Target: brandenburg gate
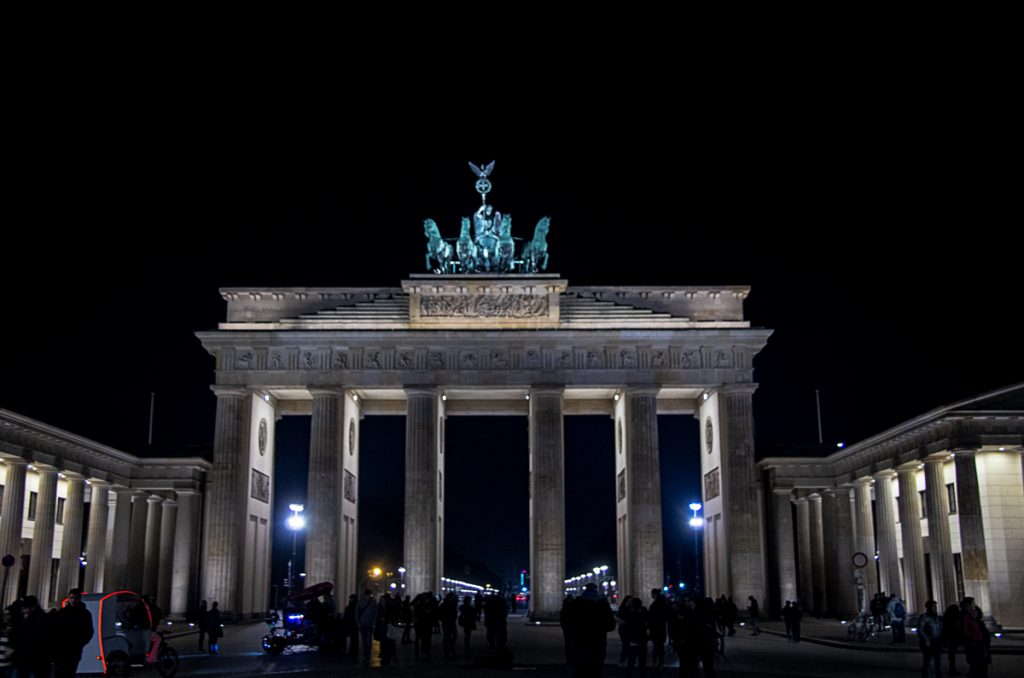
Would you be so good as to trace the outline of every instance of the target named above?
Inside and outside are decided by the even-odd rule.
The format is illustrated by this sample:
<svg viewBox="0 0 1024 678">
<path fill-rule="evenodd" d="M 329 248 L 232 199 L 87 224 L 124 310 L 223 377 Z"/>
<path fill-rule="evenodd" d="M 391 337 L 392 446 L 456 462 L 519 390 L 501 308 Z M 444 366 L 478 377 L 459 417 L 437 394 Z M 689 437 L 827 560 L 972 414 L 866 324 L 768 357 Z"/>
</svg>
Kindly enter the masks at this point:
<svg viewBox="0 0 1024 678">
<path fill-rule="evenodd" d="M 765 584 L 753 433 L 753 358 L 764 346 L 771 331 L 751 328 L 742 313 L 748 287 L 573 287 L 558 275 L 541 273 L 547 262 L 545 217 L 518 257 L 511 250 L 510 221 L 485 204 L 490 166 L 477 172 L 484 203 L 473 219 L 474 238 L 466 218 L 457 244 L 446 244 L 432 220 L 426 222 L 428 275 L 412 275 L 395 288 L 222 288 L 228 317 L 216 330 L 196 333 L 216 361 L 216 424 L 213 465 L 206 510 L 202 598 L 220 601 L 221 609 L 245 616 L 265 611 L 269 579 L 274 481 L 274 423 L 280 414 L 312 416 L 307 505 L 306 582 L 334 581 L 342 595 L 357 590 L 356 548 L 359 525 L 359 459 L 362 416 L 406 416 L 404 552 L 407 592 L 440 591 L 444 549 L 445 418 L 452 416 L 519 415 L 529 418 L 531 613 L 538 618 L 558 617 L 565 578 L 564 416 L 603 414 L 615 419 L 615 465 L 617 553 L 620 590 L 641 595 L 664 584 L 657 414 L 685 414 L 699 417 L 705 510 L 705 568 L 708 590 L 762 598 Z"/>
</svg>

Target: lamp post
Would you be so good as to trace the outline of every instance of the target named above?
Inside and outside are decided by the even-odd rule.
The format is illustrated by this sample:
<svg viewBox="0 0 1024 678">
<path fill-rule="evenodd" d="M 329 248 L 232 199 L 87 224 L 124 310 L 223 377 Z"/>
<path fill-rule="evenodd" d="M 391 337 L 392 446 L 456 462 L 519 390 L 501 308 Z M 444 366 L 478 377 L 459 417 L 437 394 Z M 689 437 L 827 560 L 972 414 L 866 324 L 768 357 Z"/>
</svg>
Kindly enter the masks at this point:
<svg viewBox="0 0 1024 678">
<path fill-rule="evenodd" d="M 404 575 L 407 569 L 403 567 L 405 566 L 400 566 L 397 570 L 400 576 L 400 590 L 401 588 L 400 594 L 404 595 L 405 586 L 404 583 Z"/>
<path fill-rule="evenodd" d="M 293 568 L 296 557 L 296 549 L 297 535 L 305 526 L 305 520 L 300 514 L 304 509 L 303 504 L 290 504 L 289 508 L 293 513 L 287 520 L 287 524 L 293 535 L 292 552 L 288 564 L 288 577 L 287 584 L 290 592 L 294 588 L 293 573 Z"/>
<path fill-rule="evenodd" d="M 704 524 L 703 519 L 698 516 L 698 512 L 702 509 L 702 505 L 697 502 L 691 502 L 689 507 L 693 514 L 689 521 L 689 524 L 693 530 L 694 540 L 694 559 L 695 573 L 694 592 L 700 594 L 700 575 L 699 552 L 699 544 L 698 535 Z"/>
</svg>

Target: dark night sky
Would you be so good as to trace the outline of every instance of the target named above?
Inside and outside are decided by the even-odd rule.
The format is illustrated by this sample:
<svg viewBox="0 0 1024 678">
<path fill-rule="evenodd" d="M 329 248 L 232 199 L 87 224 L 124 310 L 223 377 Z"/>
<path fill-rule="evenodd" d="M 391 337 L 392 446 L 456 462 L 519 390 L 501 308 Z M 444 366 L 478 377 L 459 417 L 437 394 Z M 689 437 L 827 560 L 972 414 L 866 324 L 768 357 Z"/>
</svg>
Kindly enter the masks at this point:
<svg viewBox="0 0 1024 678">
<path fill-rule="evenodd" d="M 484 114 L 463 97 L 439 107 L 411 92 L 406 102 L 351 95 L 330 119 L 219 94 L 211 87 L 165 95 L 157 85 L 140 85 L 130 107 L 102 85 L 61 108 L 32 111 L 12 149 L 1 278 L 5 291 L 0 406 L 144 456 L 150 391 L 157 392 L 155 434 L 158 445 L 210 444 L 214 424 L 213 363 L 193 335 L 224 318 L 220 286 L 393 286 L 423 263 L 422 219 L 432 216 L 449 238 L 478 202 L 466 161 L 497 161 L 491 203 L 513 215 L 514 235 L 525 235 L 540 216 L 551 216 L 550 269 L 577 284 L 751 285 L 747 318 L 775 333 L 754 363 L 760 387 L 754 399 L 759 455 L 816 442 L 814 389 L 821 389 L 825 443 L 856 441 L 937 406 L 1024 379 L 1020 334 L 1020 249 L 1010 238 L 1020 228 L 1019 188 L 999 164 L 1001 115 L 994 101 L 940 107 L 911 92 L 864 82 L 781 82 L 766 78 L 746 96 L 709 100 L 615 75 L 600 89 L 587 80 L 556 99 L 531 96 Z M 448 551 L 497 576 L 515 574 L 527 559 L 525 419 L 451 420 L 448 467 Z M 614 555 L 610 420 L 567 420 L 569 573 Z M 366 419 L 362 443 L 380 450 L 373 465 L 362 468 L 362 550 L 388 559 L 400 553 L 401 420 Z M 666 417 L 661 421 L 669 571 L 689 539 L 672 507 L 688 503 L 699 485 L 691 459 L 697 431 L 688 417 Z M 304 419 L 286 421 L 279 444 L 302 448 Z M 277 497 L 285 503 L 304 490 L 281 479 Z M 493 436 L 492 461 L 480 463 L 480 436 Z"/>
</svg>

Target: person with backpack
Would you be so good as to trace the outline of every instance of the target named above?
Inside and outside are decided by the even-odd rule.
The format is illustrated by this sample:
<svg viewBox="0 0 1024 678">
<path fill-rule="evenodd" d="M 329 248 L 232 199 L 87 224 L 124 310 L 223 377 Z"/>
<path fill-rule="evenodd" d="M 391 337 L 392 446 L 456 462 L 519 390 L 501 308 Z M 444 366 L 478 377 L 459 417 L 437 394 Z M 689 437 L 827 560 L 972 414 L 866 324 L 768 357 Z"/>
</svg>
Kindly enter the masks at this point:
<svg viewBox="0 0 1024 678">
<path fill-rule="evenodd" d="M 893 637 L 892 643 L 901 644 L 905 644 L 905 633 L 906 611 L 905 604 L 898 596 L 894 595 L 894 603 L 892 607 L 892 612 L 891 625 Z"/>
<path fill-rule="evenodd" d="M 927 678 L 930 665 L 934 664 L 935 674 L 937 678 L 941 676 L 942 636 L 942 621 L 937 612 L 937 602 L 929 599 L 926 603 L 926 612 L 921 615 L 918 624 L 918 630 L 919 646 L 922 652 L 922 678 Z"/>
</svg>

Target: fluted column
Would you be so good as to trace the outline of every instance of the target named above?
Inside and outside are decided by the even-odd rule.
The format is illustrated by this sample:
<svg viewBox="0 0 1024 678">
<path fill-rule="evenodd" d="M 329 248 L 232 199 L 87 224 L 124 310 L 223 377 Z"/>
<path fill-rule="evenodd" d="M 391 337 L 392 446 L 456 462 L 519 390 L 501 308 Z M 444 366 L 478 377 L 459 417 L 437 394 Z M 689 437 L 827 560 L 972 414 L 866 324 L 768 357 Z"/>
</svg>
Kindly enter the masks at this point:
<svg viewBox="0 0 1024 678">
<path fill-rule="evenodd" d="M 170 612 L 177 617 L 184 617 L 193 601 L 194 583 L 196 578 L 197 555 L 196 550 L 199 512 L 198 508 L 199 494 L 192 490 L 178 490 L 177 495 L 177 511 L 174 530 L 174 549 L 172 571 Z"/>
<path fill-rule="evenodd" d="M 813 603 L 813 609 L 816 616 L 821 616 L 826 603 L 826 584 L 825 575 L 823 521 L 822 510 L 822 497 L 818 494 L 813 494 L 809 496 L 811 552 L 811 563 L 813 571 L 812 587 Z"/>
<path fill-rule="evenodd" d="M 812 552 L 810 506 L 809 501 L 806 497 L 799 497 L 795 501 L 797 516 L 797 533 L 799 576 L 799 597 L 800 607 L 806 610 L 811 608 L 813 604 L 813 582 L 814 578 Z"/>
<path fill-rule="evenodd" d="M 51 601 L 50 580 L 52 562 L 57 491 L 57 470 L 37 468 L 38 480 L 37 501 L 27 587 L 28 594 L 37 596 L 41 606 L 49 607 Z"/>
<path fill-rule="evenodd" d="M 956 484 L 961 547 L 961 556 L 965 595 L 974 598 L 977 605 L 984 611 L 992 610 L 989 589 L 989 572 L 975 454 L 973 451 L 957 451 L 955 455 Z"/>
<path fill-rule="evenodd" d="M 117 486 L 114 490 L 113 504 L 114 516 L 113 531 L 106 545 L 106 551 L 104 577 L 104 592 L 111 592 L 128 588 L 128 562 L 131 525 L 131 506 L 132 490 Z"/>
<path fill-rule="evenodd" d="M 625 393 L 626 463 L 628 547 L 632 563 L 630 588 L 624 590 L 646 598 L 654 587 L 660 589 L 664 585 L 659 453 L 656 398 L 657 388 L 628 388 Z"/>
<path fill-rule="evenodd" d="M 873 596 L 881 590 L 879 583 L 878 566 L 875 557 L 877 549 L 874 530 L 871 494 L 872 479 L 867 477 L 857 479 L 854 485 L 856 518 L 856 526 L 855 547 L 856 551 L 865 554 L 868 559 L 866 570 L 864 605 L 864 611 L 868 611 L 868 605 Z"/>
<path fill-rule="evenodd" d="M 146 529 L 148 518 L 148 503 L 149 495 L 142 491 L 135 491 L 132 496 L 131 522 L 129 543 L 127 581 L 129 590 L 141 593 L 150 593 L 143 590 L 146 549 Z"/>
<path fill-rule="evenodd" d="M 59 600 L 72 588 L 77 588 L 79 584 L 81 546 L 84 512 L 84 478 L 67 474 L 66 481 L 67 495 L 65 500 L 63 520 L 64 529 L 62 537 L 60 561 L 58 573 L 57 590 L 53 592 L 54 599 Z"/>
<path fill-rule="evenodd" d="M 797 584 L 793 525 L 791 503 L 791 489 L 775 489 L 774 494 L 774 510 L 775 518 L 774 522 L 776 542 L 775 546 L 778 578 L 778 595 L 780 608 L 785 602 L 797 599 Z"/>
<path fill-rule="evenodd" d="M 203 597 L 211 602 L 218 601 L 220 610 L 229 617 L 240 611 L 239 580 L 244 534 L 244 508 L 248 495 L 248 440 L 251 408 L 250 397 L 245 390 L 225 387 L 213 387 L 217 397 L 217 407 L 211 480 L 206 508 L 208 517 L 204 539 Z"/>
<path fill-rule="evenodd" d="M 564 471 L 563 388 L 533 388 L 530 393 L 529 416 L 531 571 L 532 590 L 530 604 L 530 615 L 536 619 L 557 619 L 563 597 L 565 573 L 565 494 Z"/>
<path fill-rule="evenodd" d="M 91 497 L 86 547 L 87 564 L 85 568 L 84 590 L 90 592 L 98 592 L 104 590 L 103 576 L 106 559 L 106 549 L 107 527 L 109 515 L 109 483 L 93 480 L 90 484 Z"/>
<path fill-rule="evenodd" d="M 6 472 L 5 489 L 0 520 L 0 558 L 9 554 L 15 557 L 16 561 L 9 572 L 6 590 L 0 593 L 0 604 L 6 605 L 16 599 L 21 560 L 21 538 L 23 523 L 27 462 L 8 458 L 5 462 Z"/>
<path fill-rule="evenodd" d="M 406 451 L 406 466 L 404 551 L 406 572 L 407 592 L 414 596 L 423 591 L 440 591 L 440 573 L 438 569 L 438 505 L 439 479 L 438 475 L 439 429 L 438 389 L 434 388 L 407 388 Z"/>
<path fill-rule="evenodd" d="M 836 493 L 831 488 L 821 491 L 821 519 L 822 551 L 823 555 L 822 570 L 824 584 L 823 609 L 828 616 L 835 616 L 838 608 L 839 567 L 849 568 L 848 561 L 840 564 L 837 558 L 836 512 Z"/>
<path fill-rule="evenodd" d="M 877 518 L 878 547 L 881 578 L 880 585 L 887 595 L 896 594 L 902 596 L 896 534 L 893 491 L 891 482 L 896 473 L 890 471 L 884 471 L 875 475 L 875 507 Z"/>
<path fill-rule="evenodd" d="M 756 388 L 756 384 L 728 385 L 720 391 L 720 402 L 722 473 L 722 489 L 729 575 L 729 589 L 737 601 L 745 601 L 750 594 L 760 601 L 764 601 L 764 564 L 761 543 L 761 517 L 757 488 L 754 452 L 754 424 L 751 398 Z"/>
<path fill-rule="evenodd" d="M 160 555 L 160 534 L 162 519 L 162 510 L 163 498 L 159 496 L 150 496 L 147 500 L 147 510 L 144 549 L 144 566 L 142 591 L 155 597 L 158 591 L 158 583 L 161 566 Z"/>
<path fill-rule="evenodd" d="M 938 601 L 940 610 L 957 602 L 955 572 L 949 524 L 949 505 L 945 481 L 944 469 L 945 459 L 927 459 L 925 463 L 925 496 L 927 511 L 929 551 L 931 568 L 933 573 L 933 586 L 934 596 Z"/>
<path fill-rule="evenodd" d="M 173 555 L 174 549 L 177 502 L 172 499 L 165 499 L 162 504 L 159 547 L 158 556 L 159 570 L 156 589 L 157 603 L 160 608 L 166 612 L 170 612 L 170 607 Z"/>
<path fill-rule="evenodd" d="M 306 580 L 312 584 L 323 581 L 333 581 L 337 571 L 337 557 L 340 516 L 340 489 L 337 484 L 339 463 L 342 452 L 341 400 L 343 393 L 340 388 L 309 389 L 313 396 L 313 407 L 307 489 L 307 509 L 304 515 L 307 521 L 305 548 L 305 562 Z"/>
<path fill-rule="evenodd" d="M 920 525 L 921 515 L 921 507 L 916 478 L 917 470 L 915 465 L 911 467 L 901 467 L 898 471 L 898 478 L 900 493 L 898 501 L 903 545 L 903 563 L 904 597 L 909 613 L 923 612 L 927 598 L 922 537 Z"/>
<path fill-rule="evenodd" d="M 851 506 L 851 487 L 840 487 L 834 491 L 834 528 L 830 531 L 835 545 L 834 561 L 835 583 L 829 578 L 828 591 L 831 615 L 850 615 L 857 612 L 856 582 L 852 563 L 855 539 Z M 873 557 L 869 555 L 868 568 L 874 569 Z M 826 533 L 826 544 L 829 544 L 829 537 Z M 826 557 L 827 563 L 830 557 L 827 552 Z"/>
</svg>

